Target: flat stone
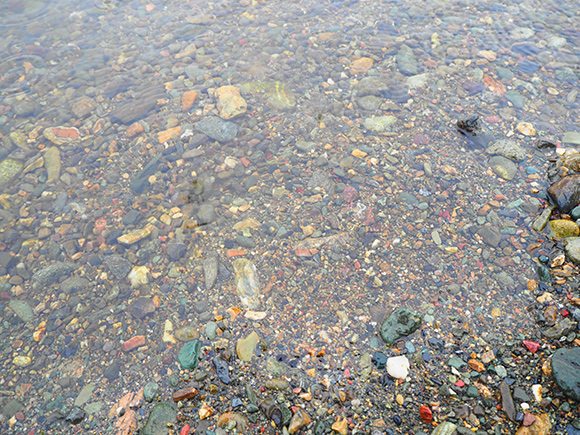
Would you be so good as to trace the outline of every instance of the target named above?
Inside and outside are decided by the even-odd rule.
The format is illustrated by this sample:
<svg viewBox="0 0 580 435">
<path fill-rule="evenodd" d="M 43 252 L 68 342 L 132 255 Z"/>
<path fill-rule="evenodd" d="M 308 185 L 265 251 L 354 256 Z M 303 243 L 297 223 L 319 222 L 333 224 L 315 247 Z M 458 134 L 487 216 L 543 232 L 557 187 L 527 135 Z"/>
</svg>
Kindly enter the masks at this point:
<svg viewBox="0 0 580 435">
<path fill-rule="evenodd" d="M 259 335 L 255 332 L 253 332 L 245 338 L 238 340 L 236 347 L 236 352 L 239 359 L 243 361 L 251 361 L 254 351 L 259 341 Z"/>
<path fill-rule="evenodd" d="M 577 322 L 575 322 L 568 317 L 566 317 L 558 322 L 554 325 L 550 327 L 545 328 L 541 328 L 541 332 L 546 338 L 551 339 L 559 339 L 563 336 L 568 335 L 569 333 L 577 330 Z"/>
<path fill-rule="evenodd" d="M 159 391 L 159 384 L 156 382 L 151 381 L 146 384 L 144 388 L 143 395 L 145 401 L 148 402 L 152 402 L 157 395 Z"/>
<path fill-rule="evenodd" d="M 60 150 L 55 147 L 50 147 L 45 151 L 44 156 L 44 165 L 46 169 L 48 178 L 47 182 L 59 179 L 61 168 L 61 161 Z"/>
<path fill-rule="evenodd" d="M 77 268 L 77 264 L 71 263 L 57 262 L 34 273 L 32 277 L 33 289 L 38 290 L 46 287 L 58 281 L 61 277 L 69 275 Z"/>
<path fill-rule="evenodd" d="M 139 297 L 130 303 L 128 307 L 127 306 L 127 311 L 133 316 L 139 319 L 141 319 L 147 315 L 152 313 L 155 311 L 156 307 L 152 299 L 148 297 Z"/>
<path fill-rule="evenodd" d="M 219 262 L 216 257 L 209 257 L 204 259 L 203 264 L 204 276 L 205 286 L 207 290 L 210 290 L 214 285 L 217 279 L 218 270 Z"/>
<path fill-rule="evenodd" d="M 526 155 L 524 149 L 514 141 L 509 139 L 501 139 L 491 143 L 486 149 L 486 153 L 491 154 L 497 154 L 502 156 L 516 161 L 520 161 L 524 159 Z"/>
<path fill-rule="evenodd" d="M 141 335 L 139 335 L 131 338 L 123 343 L 122 348 L 124 352 L 129 352 L 132 350 L 145 345 L 146 341 L 145 336 Z"/>
<path fill-rule="evenodd" d="M 564 143 L 568 143 L 576 145 L 580 145 L 580 132 L 578 131 L 567 131 L 563 136 L 562 140 Z"/>
<path fill-rule="evenodd" d="M 187 387 L 179 390 L 173 393 L 173 398 L 174 402 L 183 401 L 183 400 L 187 400 L 194 397 L 198 394 L 198 390 L 196 388 L 192 387 Z"/>
<path fill-rule="evenodd" d="M 445 421 L 438 425 L 431 433 L 431 435 L 451 435 L 456 431 L 457 427 L 458 426 L 450 422 Z"/>
<path fill-rule="evenodd" d="M 33 321 L 36 317 L 32 309 L 29 304 L 25 301 L 18 300 L 13 300 L 9 301 L 8 306 L 23 322 L 28 323 Z"/>
<path fill-rule="evenodd" d="M 168 424 L 169 423 L 175 424 L 177 421 L 177 413 L 173 405 L 166 402 L 162 402 L 155 405 L 152 410 L 145 426 L 142 432 L 142 435 L 169 435 L 170 431 L 174 432 Z"/>
<path fill-rule="evenodd" d="M 217 107 L 219 111 L 219 115 L 222 119 L 226 120 L 234 118 L 245 113 L 247 109 L 247 102 L 241 97 L 239 89 L 230 85 L 226 85 L 216 89 L 215 94 L 217 101 Z"/>
<path fill-rule="evenodd" d="M 478 234 L 483 240 L 487 245 L 494 247 L 498 247 L 502 239 L 502 235 L 499 228 L 491 224 L 487 224 L 478 230 Z"/>
<path fill-rule="evenodd" d="M 239 258 L 233 261 L 233 265 L 235 273 L 235 277 L 236 291 L 244 307 L 248 309 L 255 309 L 259 307 L 260 285 L 259 276 L 256 267 L 249 259 Z"/>
<path fill-rule="evenodd" d="M 549 415 L 547 413 L 538 415 L 533 423 L 529 426 L 524 425 L 517 430 L 516 435 L 549 435 L 551 430 L 552 426 Z"/>
<path fill-rule="evenodd" d="M 289 424 L 288 428 L 288 432 L 291 434 L 297 433 L 300 429 L 309 424 L 312 420 L 304 410 L 300 408 L 297 408 Z"/>
<path fill-rule="evenodd" d="M 562 389 L 567 396 L 577 401 L 580 401 L 580 348 L 560 348 L 553 354 L 551 362 L 552 372 L 557 385 Z"/>
<path fill-rule="evenodd" d="M 157 101 L 165 96 L 165 89 L 163 86 L 155 84 L 150 84 L 146 85 L 143 85 L 140 89 L 136 90 L 134 98 L 121 104 L 119 107 L 112 111 L 110 116 L 112 121 L 128 125 L 145 117 L 156 107 Z"/>
<path fill-rule="evenodd" d="M 390 131 L 397 122 L 398 121 L 397 117 L 392 115 L 386 116 L 380 116 L 368 118 L 364 119 L 364 124 L 365 128 L 372 130 L 377 132 Z"/>
<path fill-rule="evenodd" d="M 502 408 L 510 420 L 515 421 L 516 416 L 516 412 L 510 388 L 508 384 L 503 380 L 500 386 L 500 391 L 502 399 Z"/>
<path fill-rule="evenodd" d="M 10 158 L 7 158 L 0 161 L 0 188 L 7 186 L 16 178 L 23 168 L 23 163 L 19 160 L 14 159 Z"/>
<path fill-rule="evenodd" d="M 209 116 L 197 122 L 195 125 L 198 131 L 219 142 L 224 143 L 232 141 L 238 135 L 238 127 L 234 122 L 226 121 L 216 116 Z"/>
<path fill-rule="evenodd" d="M 418 63 L 415 55 L 412 49 L 407 45 L 403 44 L 400 48 L 396 56 L 396 61 L 398 69 L 404 74 L 411 76 L 418 74 Z"/>
<path fill-rule="evenodd" d="M 103 258 L 103 262 L 109 269 L 117 280 L 123 280 L 127 277 L 130 272 L 132 268 L 132 264 L 126 259 L 118 255 L 114 254 L 112 255 L 108 255 Z"/>
</svg>

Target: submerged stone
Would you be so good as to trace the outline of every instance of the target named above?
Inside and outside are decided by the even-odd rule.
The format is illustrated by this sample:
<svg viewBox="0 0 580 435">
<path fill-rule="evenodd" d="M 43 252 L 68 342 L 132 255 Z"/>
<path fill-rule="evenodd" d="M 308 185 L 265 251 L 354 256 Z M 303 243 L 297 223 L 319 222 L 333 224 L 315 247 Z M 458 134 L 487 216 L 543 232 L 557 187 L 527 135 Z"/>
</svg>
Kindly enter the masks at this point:
<svg viewBox="0 0 580 435">
<path fill-rule="evenodd" d="M 418 315 L 406 309 L 401 308 L 394 311 L 385 321 L 381 327 L 380 333 L 382 338 L 388 345 L 392 345 L 401 338 L 409 335 L 417 330 L 421 325 L 421 317 Z"/>
<path fill-rule="evenodd" d="M 171 423 L 176 423 L 177 419 L 177 414 L 174 406 L 166 402 L 161 402 L 154 406 L 141 435 L 169 435 L 171 428 L 168 424 Z"/>
<path fill-rule="evenodd" d="M 557 385 L 562 389 L 567 396 L 577 401 L 580 401 L 580 348 L 573 348 L 569 349 L 563 348 L 557 350 L 553 355 L 551 360 L 552 372 Z"/>
<path fill-rule="evenodd" d="M 199 340 L 192 340 L 192 341 L 185 343 L 178 353 L 178 360 L 180 364 L 183 369 L 193 370 L 197 367 L 198 363 L 199 354 L 201 345 Z"/>
<path fill-rule="evenodd" d="M 256 309 L 259 304 L 260 285 L 259 278 L 255 265 L 248 259 L 239 258 L 233 261 L 233 265 L 235 272 L 235 281 L 237 293 L 244 307 L 250 309 Z"/>
<path fill-rule="evenodd" d="M 550 186 L 547 191 L 551 200 L 562 213 L 568 213 L 580 203 L 580 174 L 573 174 L 562 178 Z"/>
</svg>

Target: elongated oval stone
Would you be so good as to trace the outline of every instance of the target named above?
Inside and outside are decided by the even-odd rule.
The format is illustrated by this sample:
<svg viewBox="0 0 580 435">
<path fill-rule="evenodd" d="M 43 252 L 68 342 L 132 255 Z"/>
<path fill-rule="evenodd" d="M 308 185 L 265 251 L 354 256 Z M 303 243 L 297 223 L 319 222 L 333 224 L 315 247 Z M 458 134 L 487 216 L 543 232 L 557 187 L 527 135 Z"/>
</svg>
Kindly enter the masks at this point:
<svg viewBox="0 0 580 435">
<path fill-rule="evenodd" d="M 200 344 L 199 340 L 192 340 L 194 341 L 187 342 L 180 350 L 178 354 L 178 359 L 182 368 L 185 369 L 192 370 L 196 368 L 198 364 L 198 360 L 200 349 Z"/>
</svg>

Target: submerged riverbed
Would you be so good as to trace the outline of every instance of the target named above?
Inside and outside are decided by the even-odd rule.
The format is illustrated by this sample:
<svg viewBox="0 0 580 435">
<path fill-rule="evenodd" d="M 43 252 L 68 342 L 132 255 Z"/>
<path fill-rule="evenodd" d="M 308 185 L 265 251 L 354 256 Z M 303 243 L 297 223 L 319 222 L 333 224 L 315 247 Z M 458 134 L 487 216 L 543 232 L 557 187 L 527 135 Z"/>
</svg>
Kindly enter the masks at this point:
<svg viewBox="0 0 580 435">
<path fill-rule="evenodd" d="M 332 433 L 347 434 L 579 434 L 580 292 L 578 288 L 580 193 L 579 171 L 580 115 L 577 99 L 580 40 L 578 6 L 555 2 L 371 1 L 68 1 L 10 1 L 0 17 L 0 320 L 0 426 L 6 434 Z"/>
</svg>

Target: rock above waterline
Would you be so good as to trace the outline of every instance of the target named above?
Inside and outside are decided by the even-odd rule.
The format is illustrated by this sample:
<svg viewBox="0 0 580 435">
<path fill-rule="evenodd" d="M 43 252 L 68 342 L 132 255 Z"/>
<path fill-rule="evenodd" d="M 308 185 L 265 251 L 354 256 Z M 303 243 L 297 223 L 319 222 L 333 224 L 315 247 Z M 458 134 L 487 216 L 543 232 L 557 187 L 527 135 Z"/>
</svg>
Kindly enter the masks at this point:
<svg viewBox="0 0 580 435">
<path fill-rule="evenodd" d="M 572 237 L 574 238 L 569 238 L 564 241 L 565 248 L 566 254 L 571 261 L 576 264 L 580 264 L 580 237 Z"/>
<path fill-rule="evenodd" d="M 580 229 L 576 223 L 572 221 L 564 219 L 557 219 L 549 222 L 553 233 L 553 236 L 557 238 L 574 237 L 578 236 L 580 233 Z"/>
<path fill-rule="evenodd" d="M 580 401 L 580 348 L 573 348 L 569 349 L 563 348 L 557 350 L 553 355 L 551 360 L 552 372 L 557 385 L 563 390 L 565 394 L 576 401 Z"/>
<path fill-rule="evenodd" d="M 580 174 L 573 174 L 562 178 L 550 186 L 547 191 L 550 198 L 562 214 L 563 213 L 568 213 L 580 203 Z"/>
<path fill-rule="evenodd" d="M 171 427 L 167 425 L 170 423 L 175 423 L 177 420 L 177 414 L 175 408 L 170 404 L 166 402 L 161 402 L 154 406 L 141 435 L 169 435 Z"/>
<path fill-rule="evenodd" d="M 194 124 L 198 131 L 221 143 L 225 143 L 234 139 L 238 133 L 238 127 L 235 123 L 223 120 L 216 116 L 209 116 Z"/>
<path fill-rule="evenodd" d="M 381 327 L 380 333 L 382 338 L 388 345 L 392 345 L 401 338 L 409 335 L 416 331 L 421 325 L 421 317 L 418 315 L 406 309 L 401 308 L 394 311 L 385 321 Z"/>
</svg>

